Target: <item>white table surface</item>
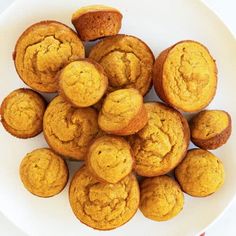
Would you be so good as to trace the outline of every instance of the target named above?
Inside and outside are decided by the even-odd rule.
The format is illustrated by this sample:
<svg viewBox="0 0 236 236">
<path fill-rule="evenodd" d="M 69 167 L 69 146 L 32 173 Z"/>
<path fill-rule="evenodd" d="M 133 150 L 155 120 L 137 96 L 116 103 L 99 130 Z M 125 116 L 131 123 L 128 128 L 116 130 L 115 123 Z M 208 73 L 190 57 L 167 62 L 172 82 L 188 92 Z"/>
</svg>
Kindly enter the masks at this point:
<svg viewBox="0 0 236 236">
<path fill-rule="evenodd" d="M 234 0 L 203 0 L 223 21 L 229 28 L 236 37 L 236 1 Z M 231 206 L 219 220 L 212 226 L 206 231 L 206 236 L 236 236 L 236 225 L 235 221 L 236 215 L 236 198 Z M 22 232 L 16 227 L 0 213 L 0 235 L 5 236 L 26 236 L 26 234 Z M 0 0 L 0 13 L 10 5 L 14 0 Z"/>
</svg>

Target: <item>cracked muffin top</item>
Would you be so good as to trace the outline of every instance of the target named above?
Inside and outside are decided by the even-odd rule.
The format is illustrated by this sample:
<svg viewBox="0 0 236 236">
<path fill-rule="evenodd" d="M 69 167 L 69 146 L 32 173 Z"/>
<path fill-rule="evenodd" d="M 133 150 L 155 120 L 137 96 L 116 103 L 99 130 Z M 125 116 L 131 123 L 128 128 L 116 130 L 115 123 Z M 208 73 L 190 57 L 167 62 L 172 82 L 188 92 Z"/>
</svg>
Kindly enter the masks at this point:
<svg viewBox="0 0 236 236">
<path fill-rule="evenodd" d="M 93 47 L 89 55 L 89 58 L 93 59 L 100 63 L 103 67 L 108 76 L 109 80 L 109 86 L 108 90 L 113 91 L 117 89 L 126 88 L 134 88 L 138 90 L 143 96 L 148 92 L 151 87 L 152 83 L 152 72 L 154 60 L 154 57 L 150 49 L 144 42 L 137 38 L 133 36 L 123 35 L 116 35 L 103 39 Z"/>
<path fill-rule="evenodd" d="M 57 96 L 51 101 L 46 110 L 43 120 L 43 129 L 45 138 L 50 147 L 56 152 L 66 157 L 76 160 L 80 160 L 84 159 L 87 151 L 88 146 L 90 142 L 98 133 L 97 112 L 92 108 L 77 108 L 73 107 L 70 103 L 66 102 L 61 96 Z"/>
<path fill-rule="evenodd" d="M 1 105 L 1 122 L 5 129 L 10 133 L 15 136 L 19 138 L 27 138 L 34 137 L 42 131 L 43 127 L 43 118 L 44 112 L 46 108 L 46 102 L 42 96 L 36 92 L 30 89 L 25 89 L 21 88 L 13 91 L 4 99 Z"/>
<path fill-rule="evenodd" d="M 215 95 L 217 84 L 217 70 L 215 62 L 206 47 L 195 41 L 188 40 L 186 41 L 182 41 L 164 50 L 158 57 L 155 62 L 153 72 L 153 79 L 155 90 L 162 100 L 169 104 L 177 109 L 188 112 L 192 112 L 201 110 L 209 104 Z"/>
<path fill-rule="evenodd" d="M 22 80 L 30 87 L 41 92 L 57 92 L 57 72 L 70 62 L 84 57 L 85 53 L 83 44 L 75 32 L 64 24 L 54 21 L 42 21 L 31 26 L 25 30 L 17 41 L 13 55 L 16 70 Z"/>
<path fill-rule="evenodd" d="M 186 156 L 184 160 L 179 164 L 175 170 L 175 175 L 183 191 L 188 194 L 193 196 L 200 197 L 204 197 L 209 195 L 215 192 L 223 185 L 224 181 L 224 168 L 222 162 L 214 155 L 210 152 L 205 150 L 199 149 L 193 149 L 188 151 Z"/>
<path fill-rule="evenodd" d="M 71 207 L 76 217 L 83 223 L 93 228 L 101 230 L 108 230 L 116 228 L 124 224 L 130 220 L 136 212 L 138 208 L 139 204 L 139 198 L 140 196 L 138 183 L 135 176 L 132 173 L 119 182 L 115 184 L 106 183 L 102 183 L 92 176 L 88 170 L 84 167 L 81 167 L 74 176 L 71 182 L 69 190 L 69 198 Z"/>
<path fill-rule="evenodd" d="M 22 161 L 20 165 L 20 177 L 26 189 L 31 192 L 31 193 L 40 197 L 50 197 L 55 195 L 62 191 L 66 184 L 68 179 L 68 169 L 66 164 L 64 160 L 59 156 L 54 153 L 54 152 L 47 148 L 41 148 L 33 151 L 27 154 Z"/>
<path fill-rule="evenodd" d="M 87 107 L 93 105 L 99 101 L 102 97 L 107 89 L 108 81 L 103 69 L 98 63 L 92 60 L 88 59 L 83 59 L 72 62 L 63 68 L 59 75 L 59 91 L 60 95 L 64 97 L 67 101 L 78 107 Z"/>
</svg>

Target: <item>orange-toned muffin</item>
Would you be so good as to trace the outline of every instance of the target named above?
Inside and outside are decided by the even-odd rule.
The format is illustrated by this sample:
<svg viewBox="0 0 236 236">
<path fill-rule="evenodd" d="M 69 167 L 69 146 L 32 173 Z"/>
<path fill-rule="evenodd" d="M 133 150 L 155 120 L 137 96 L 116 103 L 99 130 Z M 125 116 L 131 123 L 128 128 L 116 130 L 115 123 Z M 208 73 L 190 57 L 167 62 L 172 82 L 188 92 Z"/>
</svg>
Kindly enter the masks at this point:
<svg viewBox="0 0 236 236">
<path fill-rule="evenodd" d="M 225 176 L 224 171 L 224 167 L 220 159 L 210 152 L 205 150 L 199 149 L 193 149 L 188 151 L 186 156 L 184 160 L 179 164 L 175 170 L 175 175 L 183 191 L 188 194 L 192 196 L 199 197 L 205 197 L 217 191 L 223 185 Z"/>
<path fill-rule="evenodd" d="M 117 183 L 126 176 L 132 171 L 133 163 L 133 156 L 132 150 L 128 142 L 124 138 L 106 135 L 99 138 L 95 139 L 89 148 L 86 159 L 86 164 L 89 170 L 95 177 L 104 182 L 113 183 Z"/>
<path fill-rule="evenodd" d="M 146 178 L 141 182 L 140 187 L 140 209 L 143 214 L 148 218 L 157 221 L 165 221 L 169 220 L 179 214 L 183 208 L 184 202 L 184 197 L 180 187 L 177 182 L 170 177 L 166 175 L 161 176 L 150 178 Z"/>
<path fill-rule="evenodd" d="M 19 138 L 30 138 L 35 136 L 41 132 L 43 128 L 43 118 L 44 112 L 46 108 L 46 102 L 42 96 L 36 92 L 30 89 L 25 89 L 21 88 L 13 91 L 4 99 L 1 105 L 1 122 L 5 129 L 11 134 Z"/>
<path fill-rule="evenodd" d="M 214 60 L 205 46 L 195 41 L 187 40 L 179 42 L 163 51 L 158 57 L 155 62 L 153 72 L 153 81 L 156 92 L 162 100 L 177 109 L 188 112 L 193 112 L 201 110 L 209 104 L 215 95 L 217 84 L 217 68 Z"/>
<path fill-rule="evenodd" d="M 75 12 L 72 16 L 72 23 L 76 29 L 79 35 L 82 40 L 87 41 L 98 39 L 103 37 L 106 36 L 116 35 L 119 31 L 121 27 L 122 15 L 118 10 L 112 7 L 110 7 L 102 5 L 92 5 L 88 6 L 82 7 Z"/>
<path fill-rule="evenodd" d="M 59 156 L 57 155 L 51 150 L 47 148 L 41 148 L 33 151 L 27 154 L 22 161 L 20 165 L 20 177 L 26 189 L 33 194 L 42 197 L 50 197 L 55 195 L 62 191 L 66 184 L 68 179 L 68 170 L 66 162 Z"/>
<path fill-rule="evenodd" d="M 195 116 L 194 116 L 190 122 L 191 138 L 192 141 L 195 145 L 200 147 L 204 149 L 215 149 L 221 146 L 226 143 L 231 134 L 231 118 L 229 114 L 225 111 L 221 110 L 204 110 L 199 113 Z"/>
<path fill-rule="evenodd" d="M 101 109 L 99 113 L 98 122 L 99 125 L 102 130 L 108 133 L 119 135 L 128 135 L 133 134 L 137 132 L 144 127 L 147 122 L 147 113 L 143 103 L 143 98 L 141 94 L 135 89 L 123 89 L 117 90 L 108 94 L 104 101 Z"/>
<path fill-rule="evenodd" d="M 95 229 L 102 230 L 110 230 L 118 227 L 126 223 L 133 217 L 137 210 L 139 205 L 139 200 L 140 196 L 138 183 L 135 176 L 132 173 L 119 182 L 115 184 L 106 183 L 102 183 L 92 176 L 88 170 L 84 167 L 81 167 L 74 176 L 71 182 L 69 190 L 69 198 L 71 207 L 76 217 L 83 223 Z"/>
<path fill-rule="evenodd" d="M 80 160 L 84 159 L 87 151 L 88 146 L 92 139 L 97 135 L 98 131 L 97 116 L 97 112 L 92 108 L 76 108 L 59 96 L 58 96 L 51 101 L 46 110 L 43 121 L 43 129 L 45 138 L 50 147 L 56 152 L 66 157 L 76 160 Z"/>
<path fill-rule="evenodd" d="M 173 169 L 181 162 L 185 155 L 189 144 L 190 137 L 188 124 L 186 120 L 183 115 L 176 110 L 162 103 L 154 102 L 149 102 L 144 105 L 147 111 L 148 115 L 148 122 L 146 126 L 137 133 L 129 138 L 130 143 L 132 148 L 134 152 L 135 162 L 135 171 L 140 175 L 149 177 L 162 175 L 167 173 Z"/>
<path fill-rule="evenodd" d="M 105 92 L 107 88 L 108 84 L 108 80 L 106 76 L 102 67 L 96 62 L 90 59 L 83 59 L 72 62 L 62 69 L 59 75 L 59 92 L 61 96 L 62 96 L 69 102 L 75 106 L 80 107 L 87 107 L 95 104 L 101 99 Z"/>
<path fill-rule="evenodd" d="M 148 46 L 141 40 L 136 37 L 127 35 L 118 35 L 105 38 L 96 44 L 92 49 L 89 55 L 89 58 L 93 59 L 100 63 L 103 67 L 108 76 L 109 82 L 109 86 L 108 90 L 111 91 L 124 88 L 134 88 L 138 90 L 144 96 L 150 89 L 152 85 L 152 73 L 154 61 L 154 57 L 152 52 Z"/>
<path fill-rule="evenodd" d="M 43 92 L 57 92 L 57 74 L 64 66 L 72 61 L 76 60 L 85 56 L 84 46 L 75 32 L 67 26 L 59 22 L 53 21 L 42 21 L 32 25 L 23 32 L 16 44 L 13 56 L 16 70 L 20 77 L 27 85 L 36 90 Z"/>
</svg>

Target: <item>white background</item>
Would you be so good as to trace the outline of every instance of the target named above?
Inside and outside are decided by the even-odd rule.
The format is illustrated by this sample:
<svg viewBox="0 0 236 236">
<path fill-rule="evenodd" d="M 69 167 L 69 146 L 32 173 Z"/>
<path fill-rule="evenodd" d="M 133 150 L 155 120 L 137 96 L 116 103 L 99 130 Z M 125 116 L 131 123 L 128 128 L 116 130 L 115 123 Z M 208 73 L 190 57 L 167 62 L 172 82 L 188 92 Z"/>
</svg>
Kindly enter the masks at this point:
<svg viewBox="0 0 236 236">
<path fill-rule="evenodd" d="M 216 13 L 224 22 L 230 29 L 234 34 L 236 38 L 236 11 L 235 13 L 236 7 L 236 0 L 203 0 L 210 8 L 216 12 Z M 232 236 L 236 235 L 236 227 L 235 223 L 236 213 L 236 198 L 235 200 L 229 209 L 225 213 L 222 218 L 215 223 L 211 228 L 206 231 L 206 236 Z M 0 213 L 0 235 L 7 236 L 25 236 L 25 234 L 20 232 L 17 228 L 13 225 Z M 15 0 L 0 0 L 0 13 L 8 6 Z"/>
</svg>

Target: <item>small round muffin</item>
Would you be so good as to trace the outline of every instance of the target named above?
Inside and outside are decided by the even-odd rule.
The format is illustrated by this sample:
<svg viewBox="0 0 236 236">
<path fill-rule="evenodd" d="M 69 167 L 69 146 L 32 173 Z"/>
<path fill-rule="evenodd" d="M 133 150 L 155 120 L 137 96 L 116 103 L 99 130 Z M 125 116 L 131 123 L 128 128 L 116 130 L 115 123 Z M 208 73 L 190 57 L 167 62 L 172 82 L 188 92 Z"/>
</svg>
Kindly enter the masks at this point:
<svg viewBox="0 0 236 236">
<path fill-rule="evenodd" d="M 199 149 L 193 149 L 188 151 L 186 156 L 184 160 L 179 164 L 175 170 L 175 175 L 183 191 L 188 194 L 192 196 L 199 197 L 205 197 L 215 192 L 223 185 L 225 176 L 224 172 L 224 168 L 222 162 L 214 155 L 210 152 L 205 150 Z"/>
<path fill-rule="evenodd" d="M 59 92 L 61 96 L 62 96 L 69 102 L 73 105 L 79 107 L 87 107 L 95 104 L 101 99 L 105 92 L 107 88 L 108 84 L 108 80 L 106 76 L 102 67 L 96 62 L 92 60 L 88 59 L 83 59 L 76 61 L 72 62 L 62 69 L 59 75 Z"/>
<path fill-rule="evenodd" d="M 33 151 L 27 154 L 22 161 L 20 165 L 20 177 L 26 189 L 33 194 L 42 197 L 49 197 L 53 196 L 57 194 L 63 190 L 68 180 L 68 170 L 67 165 L 61 157 L 57 155 L 51 150 L 47 148 L 41 148 Z"/>
<path fill-rule="evenodd" d="M 43 129 L 45 138 L 49 146 L 57 153 L 69 158 L 76 160 L 83 160 L 87 151 L 88 146 L 92 139 L 95 138 L 98 132 L 97 113 L 93 108 L 77 108 L 73 107 L 70 103 L 66 102 L 61 96 L 58 96 L 51 101 L 46 110 L 43 120 Z"/>
<path fill-rule="evenodd" d="M 184 197 L 182 192 L 178 183 L 169 176 L 165 175 L 166 176 L 160 176 L 151 178 L 147 178 L 142 181 L 140 185 L 140 209 L 144 216 L 150 219 L 157 221 L 165 221 L 169 220 L 177 215 L 183 209 L 184 201 Z"/>
<path fill-rule="evenodd" d="M 179 162 L 181 162 L 185 155 L 189 144 L 190 137 L 188 124 L 185 118 L 176 110 L 167 106 L 162 103 L 152 102 L 144 104 L 148 114 L 148 122 L 146 126 L 136 134 L 128 138 L 134 153 L 135 161 L 135 171 L 140 175 L 149 177 L 162 175 L 167 173 L 176 167 Z"/>
<path fill-rule="evenodd" d="M 148 116 L 147 118 L 147 113 L 143 103 L 143 98 L 139 92 L 135 89 L 123 89 L 117 90 L 107 95 L 104 101 L 98 117 L 98 124 L 102 130 L 108 133 L 119 135 L 129 135 L 133 134 L 137 132 L 144 127 L 147 122 Z"/>
<path fill-rule="evenodd" d="M 106 36 L 116 35 L 119 31 L 121 27 L 122 15 L 117 9 L 110 7 L 102 5 L 92 5 L 90 6 L 86 6 L 79 9 L 72 15 L 72 23 L 76 29 L 81 39 L 85 41 L 95 40 Z"/>
<path fill-rule="evenodd" d="M 13 91 L 4 99 L 1 105 L 1 120 L 2 124 L 7 131 L 14 136 L 21 138 L 30 138 L 35 136 L 41 132 L 43 128 L 43 118 L 44 112 L 46 108 L 46 102 L 42 96 L 36 92 L 30 89 L 21 88 Z"/>
<path fill-rule="evenodd" d="M 226 143 L 231 134 L 231 118 L 229 114 L 225 111 L 221 110 L 204 110 L 206 111 L 202 111 L 195 116 L 194 116 L 190 122 L 191 138 L 192 141 L 195 145 L 204 149 L 215 149 L 221 146 Z"/>
<path fill-rule="evenodd" d="M 117 183 L 126 176 L 132 171 L 133 164 L 133 160 L 132 151 L 130 145 L 124 138 L 106 135 L 96 139 L 89 148 L 87 155 L 86 162 L 89 171 L 97 178 L 103 182 L 113 183 Z"/>
<path fill-rule="evenodd" d="M 117 35 L 106 38 L 102 40 L 93 47 L 89 55 L 89 58 L 93 59 L 100 63 L 103 67 L 108 77 L 109 81 L 109 85 L 108 90 L 111 91 L 124 88 L 134 88 L 138 90 L 144 96 L 150 89 L 152 85 L 152 72 L 154 61 L 154 57 L 152 52 L 148 46 L 144 42 L 137 38 L 133 36 L 125 35 Z"/>
<path fill-rule="evenodd" d="M 76 217 L 83 223 L 95 229 L 102 230 L 110 230 L 118 227 L 126 223 L 133 217 L 137 210 L 139 205 L 139 200 L 140 196 L 138 183 L 135 176 L 132 173 L 119 182 L 115 184 L 106 183 L 102 183 L 92 176 L 88 170 L 85 167 L 81 167 L 74 176 L 71 182 L 69 190 L 69 199 L 71 207 Z"/>
<path fill-rule="evenodd" d="M 205 46 L 195 41 L 188 40 L 179 42 L 163 51 L 158 57 L 155 62 L 153 72 L 153 80 L 155 91 L 161 99 L 173 107 L 182 111 L 189 112 L 193 112 L 201 110 L 209 104 L 215 95 L 217 84 L 217 68 L 214 60 Z"/>
<path fill-rule="evenodd" d="M 22 80 L 30 87 L 41 92 L 57 92 L 57 74 L 64 66 L 72 61 L 85 57 L 85 52 L 83 44 L 75 32 L 67 26 L 59 22 L 53 21 L 42 21 L 34 24 L 25 30 L 17 41 L 13 55 L 16 70 Z"/>
</svg>

